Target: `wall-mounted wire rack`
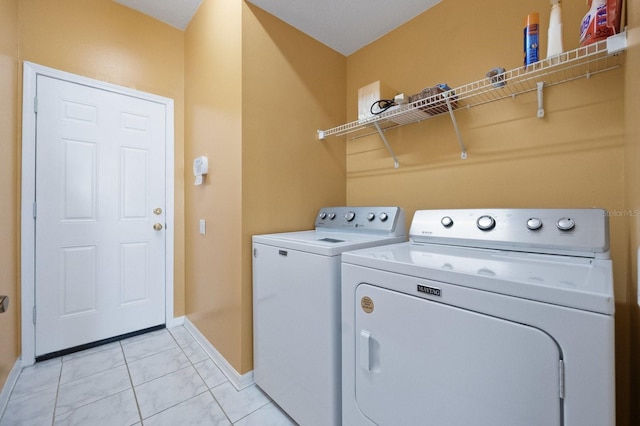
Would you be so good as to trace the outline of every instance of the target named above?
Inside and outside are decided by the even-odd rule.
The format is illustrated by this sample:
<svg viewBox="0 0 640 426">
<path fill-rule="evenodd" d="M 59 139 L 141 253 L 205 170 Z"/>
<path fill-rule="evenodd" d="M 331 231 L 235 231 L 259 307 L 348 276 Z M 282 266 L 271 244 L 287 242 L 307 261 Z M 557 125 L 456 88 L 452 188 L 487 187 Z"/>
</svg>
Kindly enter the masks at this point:
<svg viewBox="0 0 640 426">
<path fill-rule="evenodd" d="M 484 104 L 534 91 L 538 91 L 538 117 L 544 117 L 543 100 L 543 88 L 582 78 L 588 78 L 592 75 L 620 67 L 623 61 L 622 53 L 627 47 L 625 31 L 607 39 L 536 62 L 526 68 L 522 67 L 498 73 L 494 76 L 457 87 L 442 93 L 392 108 L 375 116 L 341 125 L 327 130 L 318 130 L 318 139 L 323 140 L 328 137 L 348 135 L 348 139 L 354 139 L 378 133 L 394 160 L 395 168 L 399 167 L 399 163 L 384 134 L 389 129 L 418 122 L 444 114 L 449 114 L 458 138 L 461 150 L 461 158 L 465 159 L 467 155 L 456 121 L 454 111 Z"/>
</svg>

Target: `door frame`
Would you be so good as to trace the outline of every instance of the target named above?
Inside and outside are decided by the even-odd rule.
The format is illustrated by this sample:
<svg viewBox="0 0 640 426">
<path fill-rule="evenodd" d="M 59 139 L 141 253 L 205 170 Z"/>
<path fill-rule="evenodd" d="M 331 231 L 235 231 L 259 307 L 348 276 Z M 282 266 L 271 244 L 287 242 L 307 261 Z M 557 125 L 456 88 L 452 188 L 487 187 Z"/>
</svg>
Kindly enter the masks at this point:
<svg viewBox="0 0 640 426">
<path fill-rule="evenodd" d="M 34 210 L 36 174 L 36 118 L 34 112 L 37 106 L 35 101 L 37 76 L 41 75 L 162 104 L 166 107 L 165 172 L 166 180 L 165 193 L 166 199 L 165 284 L 165 323 L 167 327 L 179 324 L 174 318 L 174 186 L 174 151 L 175 147 L 174 134 L 174 103 L 172 99 L 77 75 L 25 61 L 23 65 L 22 150 L 21 199 L 21 365 L 26 366 L 35 364 L 35 325 L 33 321 L 35 302 L 35 229 Z"/>
</svg>

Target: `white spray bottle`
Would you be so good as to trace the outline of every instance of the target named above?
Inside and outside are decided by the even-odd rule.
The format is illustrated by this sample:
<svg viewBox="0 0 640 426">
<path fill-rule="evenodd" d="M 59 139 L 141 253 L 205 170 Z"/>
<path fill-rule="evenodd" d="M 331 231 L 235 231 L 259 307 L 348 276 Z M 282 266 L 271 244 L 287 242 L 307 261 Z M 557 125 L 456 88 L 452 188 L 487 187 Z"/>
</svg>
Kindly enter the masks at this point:
<svg viewBox="0 0 640 426">
<path fill-rule="evenodd" d="M 562 20 L 560 0 L 550 0 L 551 4 L 551 11 L 548 31 L 547 50 L 547 58 L 555 56 L 563 52 L 562 27 Z"/>
</svg>

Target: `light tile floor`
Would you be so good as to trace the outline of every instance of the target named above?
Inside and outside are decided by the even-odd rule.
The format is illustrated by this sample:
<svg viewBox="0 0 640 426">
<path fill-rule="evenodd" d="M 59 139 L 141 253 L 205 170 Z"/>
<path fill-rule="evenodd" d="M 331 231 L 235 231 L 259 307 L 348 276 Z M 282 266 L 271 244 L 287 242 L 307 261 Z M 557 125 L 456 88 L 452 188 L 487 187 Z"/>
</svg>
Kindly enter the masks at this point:
<svg viewBox="0 0 640 426">
<path fill-rule="evenodd" d="M 0 426 L 67 426 L 76 425 L 105 426 L 220 425 L 251 426 L 287 426 L 296 425 L 261 390 L 254 385 L 239 391 L 234 387 L 186 329 L 181 326 L 152 332 L 80 352 L 41 362 L 23 369 L 13 390 L 5 411 L 0 420 Z"/>
</svg>

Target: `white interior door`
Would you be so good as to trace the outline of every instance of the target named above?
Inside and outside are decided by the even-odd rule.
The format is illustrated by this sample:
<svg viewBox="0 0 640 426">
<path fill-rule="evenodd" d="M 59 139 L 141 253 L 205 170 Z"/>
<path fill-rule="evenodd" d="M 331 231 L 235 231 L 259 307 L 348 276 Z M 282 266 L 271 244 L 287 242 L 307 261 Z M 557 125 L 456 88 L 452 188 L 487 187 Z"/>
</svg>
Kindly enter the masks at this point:
<svg viewBox="0 0 640 426">
<path fill-rule="evenodd" d="M 35 215 L 35 355 L 39 356 L 165 323 L 165 136 L 166 130 L 165 105 L 131 96 L 45 76 L 37 75 Z"/>
<path fill-rule="evenodd" d="M 356 317 L 355 398 L 362 413 L 376 425 L 497 426 L 561 425 L 560 352 L 554 340 L 541 330 L 525 325 L 361 283 L 356 289 Z"/>
</svg>

